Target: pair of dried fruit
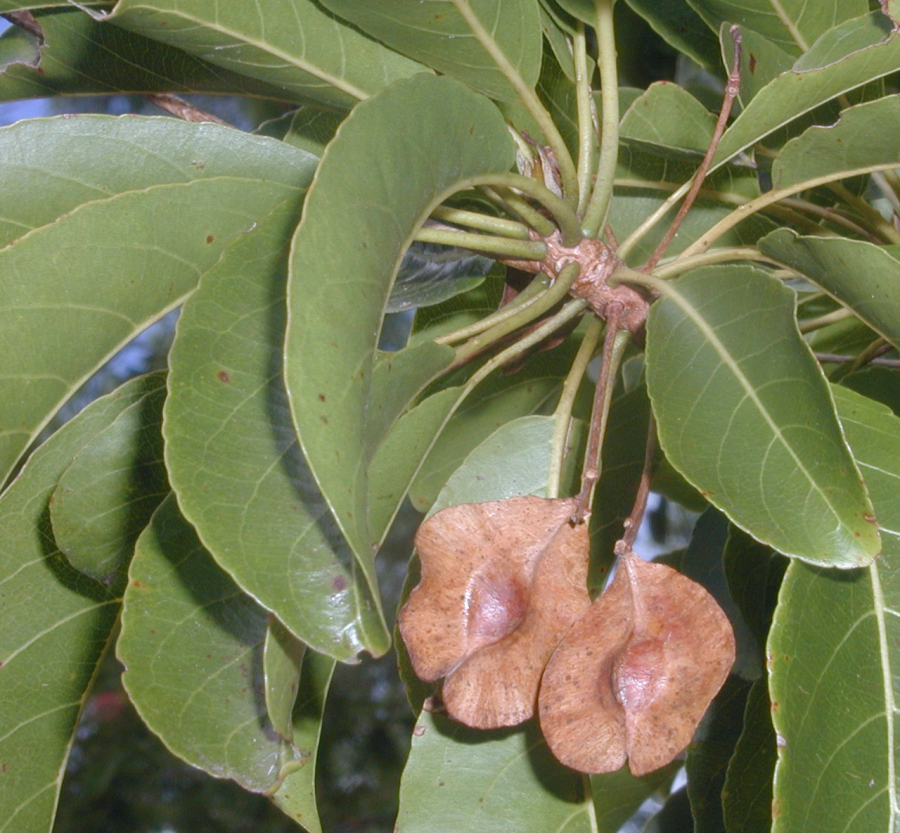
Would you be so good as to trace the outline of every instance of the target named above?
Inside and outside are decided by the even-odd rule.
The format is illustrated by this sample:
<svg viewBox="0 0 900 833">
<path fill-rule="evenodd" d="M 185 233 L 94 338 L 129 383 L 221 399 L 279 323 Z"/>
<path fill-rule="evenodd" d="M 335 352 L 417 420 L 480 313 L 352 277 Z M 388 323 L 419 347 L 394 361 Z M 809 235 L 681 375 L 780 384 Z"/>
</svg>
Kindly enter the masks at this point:
<svg viewBox="0 0 900 833">
<path fill-rule="evenodd" d="M 587 592 L 589 541 L 586 523 L 571 524 L 575 500 L 522 497 L 503 501 L 451 506 L 422 524 L 416 538 L 423 576 L 399 614 L 399 627 L 417 675 L 428 682 L 444 678 L 443 701 L 450 715 L 469 726 L 486 729 L 517 725 L 539 711 L 541 727 L 550 749 L 560 761 L 580 771 L 596 773 L 614 771 L 627 761 L 636 776 L 665 765 L 687 746 L 704 711 L 723 683 L 734 661 L 734 640 L 730 622 L 707 591 L 670 567 L 646 562 L 630 552 L 621 557 L 616 577 L 593 604 Z"/>
</svg>

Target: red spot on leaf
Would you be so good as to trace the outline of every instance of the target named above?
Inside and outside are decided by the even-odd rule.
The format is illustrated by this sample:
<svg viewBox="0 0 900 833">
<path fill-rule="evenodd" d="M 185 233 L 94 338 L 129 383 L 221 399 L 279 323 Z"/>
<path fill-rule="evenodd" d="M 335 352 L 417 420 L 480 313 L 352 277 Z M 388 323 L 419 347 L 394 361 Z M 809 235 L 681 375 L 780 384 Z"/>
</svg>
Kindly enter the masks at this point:
<svg viewBox="0 0 900 833">
<path fill-rule="evenodd" d="M 339 575 L 334 577 L 332 584 L 333 589 L 338 592 L 342 591 L 346 589 L 347 583 L 346 579 L 343 575 Z"/>
<path fill-rule="evenodd" d="M 215 239 L 214 236 L 210 234 L 206 236 L 206 243 L 209 244 L 213 243 Z"/>
<path fill-rule="evenodd" d="M 221 382 L 226 383 L 230 382 L 230 378 L 229 374 L 225 371 L 219 371 L 216 375 Z"/>
<path fill-rule="evenodd" d="M 751 54 L 749 61 L 749 69 L 751 73 L 755 72 L 756 63 L 757 63 L 755 56 Z"/>
</svg>

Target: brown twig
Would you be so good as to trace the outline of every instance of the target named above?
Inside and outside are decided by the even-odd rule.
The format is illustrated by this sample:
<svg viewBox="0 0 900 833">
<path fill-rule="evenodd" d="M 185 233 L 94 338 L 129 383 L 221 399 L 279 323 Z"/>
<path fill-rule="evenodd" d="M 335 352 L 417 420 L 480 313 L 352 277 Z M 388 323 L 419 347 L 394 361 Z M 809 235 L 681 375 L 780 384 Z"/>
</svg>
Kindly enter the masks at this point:
<svg viewBox="0 0 900 833">
<path fill-rule="evenodd" d="M 614 550 L 616 555 L 622 555 L 632 549 L 644 515 L 651 484 L 651 468 L 656 446 L 655 433 L 655 421 L 651 413 L 649 421 L 643 468 L 634 504 L 630 514 L 623 524 L 624 529 L 622 538 L 616 543 Z"/>
<path fill-rule="evenodd" d="M 712 138 L 689 191 L 682 202 L 678 212 L 672 223 L 653 253 L 641 269 L 648 272 L 662 257 L 694 202 L 700 190 L 719 144 L 732 109 L 733 103 L 740 90 L 740 73 L 741 37 L 739 28 L 733 25 L 730 30 L 734 46 L 734 54 L 732 68 L 727 81 L 721 108 Z"/>
<path fill-rule="evenodd" d="M 856 361 L 858 357 L 850 355 L 816 352 L 815 357 L 821 363 L 829 363 L 844 364 Z M 892 368 L 900 368 L 900 359 L 892 359 L 876 357 L 868 359 L 867 364 Z M 885 349 L 889 349 L 891 345 L 881 345 Z"/>
<path fill-rule="evenodd" d="M 623 309 L 620 304 L 610 304 L 607 313 L 601 362 L 595 390 L 587 448 L 585 453 L 581 487 L 572 519 L 573 524 L 581 523 L 588 511 L 594 486 L 598 481 L 600 473 L 600 451 L 605 431 L 606 417 L 608 410 L 609 388 L 613 383 L 615 374 L 614 361 L 616 342 L 619 335 L 618 322 Z"/>
<path fill-rule="evenodd" d="M 31 12 L 25 11 L 14 11 L 1 15 L 12 24 L 28 32 L 43 42 L 44 38 L 44 34 L 41 25 Z"/>
<path fill-rule="evenodd" d="M 230 126 L 227 122 L 214 115 L 202 110 L 173 94 L 145 94 L 144 98 L 172 115 L 189 122 L 210 122 Z"/>
</svg>

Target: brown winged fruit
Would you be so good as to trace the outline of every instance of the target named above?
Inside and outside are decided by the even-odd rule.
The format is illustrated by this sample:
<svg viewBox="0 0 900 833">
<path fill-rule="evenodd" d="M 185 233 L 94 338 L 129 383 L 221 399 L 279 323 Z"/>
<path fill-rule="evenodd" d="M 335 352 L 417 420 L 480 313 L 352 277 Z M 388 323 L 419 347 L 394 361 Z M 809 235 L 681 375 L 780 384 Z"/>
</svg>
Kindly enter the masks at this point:
<svg viewBox="0 0 900 833">
<path fill-rule="evenodd" d="M 519 724 L 534 714 L 541 674 L 560 638 L 591 604 L 586 588 L 589 546 L 587 524 L 571 525 L 575 500 L 519 497 L 500 501 L 459 505 L 443 509 L 421 525 L 415 541 L 421 563 L 422 577 L 398 615 L 398 624 L 416 674 L 427 682 L 446 677 L 442 692 L 444 704 L 450 716 L 472 727 L 489 729 Z"/>
<path fill-rule="evenodd" d="M 609 586 L 559 644 L 548 664 L 542 680 L 539 701 L 540 727 L 553 754 L 563 763 L 582 772 L 601 773 L 617 770 L 628 760 L 632 774 L 639 776 L 664 766 L 688 745 L 701 718 L 724 682 L 734 662 L 735 646 L 731 624 L 705 588 L 665 565 L 646 562 L 630 551 L 621 556 L 617 572 Z"/>
</svg>

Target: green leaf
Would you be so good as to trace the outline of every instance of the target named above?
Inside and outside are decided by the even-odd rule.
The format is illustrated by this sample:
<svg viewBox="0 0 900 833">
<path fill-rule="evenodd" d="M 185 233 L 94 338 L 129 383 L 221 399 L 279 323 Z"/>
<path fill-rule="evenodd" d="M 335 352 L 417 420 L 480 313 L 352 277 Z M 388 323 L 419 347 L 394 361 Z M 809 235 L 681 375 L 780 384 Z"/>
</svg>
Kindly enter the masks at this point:
<svg viewBox="0 0 900 833">
<path fill-rule="evenodd" d="M 81 95 L 126 92 L 215 92 L 256 96 L 279 100 L 293 100 L 298 97 L 281 88 L 228 71 L 174 48 L 126 31 L 122 28 L 95 20 L 76 8 L 35 15 L 44 33 L 44 43 L 40 51 L 39 64 L 9 67 L 0 77 L 0 101 L 59 95 Z M 0 56 L 6 51 L 6 41 L 20 36 L 18 27 L 12 27 L 0 36 Z"/>
<path fill-rule="evenodd" d="M 556 762 L 545 745 L 535 722 L 525 730 L 489 731 L 474 730 L 449 720 L 423 711 L 413 731 L 412 748 L 400 787 L 400 808 L 395 829 L 399 833 L 437 833 L 465 831 L 484 833 L 543 833 L 548 830 L 563 833 L 587 833 L 592 829 L 590 799 L 584 797 L 581 777 Z"/>
<path fill-rule="evenodd" d="M 301 677 L 301 668 L 306 649 L 305 645 L 288 631 L 276 617 L 270 615 L 263 650 L 263 673 L 265 688 L 266 711 L 273 728 L 288 742 L 293 741 L 293 729 L 292 716 Z"/>
<path fill-rule="evenodd" d="M 172 482 L 181 508 L 216 561 L 246 591 L 277 616 L 292 633 L 317 650 L 344 661 L 366 648 L 381 651 L 386 638 L 376 611 L 368 608 L 365 587 L 360 587 L 349 552 L 299 450 L 280 372 L 286 312 L 284 299 L 289 238 L 296 219 L 296 205 L 288 201 L 260 220 L 253 234 L 245 235 L 204 278 L 183 310 L 170 356 L 170 394 L 165 413 L 166 456 Z"/>
<path fill-rule="evenodd" d="M 887 405 L 896 414 L 900 415 L 900 369 L 874 366 L 870 366 L 851 374 L 842 381 L 843 385 L 876 401 Z"/>
<path fill-rule="evenodd" d="M 86 117 L 24 121 L 0 130 L 0 163 L 4 183 L 5 219 L 0 228 L 0 304 L 0 478 L 5 474 L 62 403 L 107 359 L 145 327 L 180 303 L 230 246 L 276 206 L 289 201 L 298 208 L 316 160 L 281 143 L 213 125 L 158 118 Z"/>
<path fill-rule="evenodd" d="M 793 268 L 838 301 L 856 312 L 859 317 L 896 347 L 900 347 L 900 262 L 883 248 L 867 242 L 839 237 L 802 237 L 789 229 L 780 229 L 759 241 L 760 251 Z"/>
<path fill-rule="evenodd" d="M 499 428 L 516 418 L 537 413 L 547 413 L 555 403 L 563 380 L 570 367 L 578 346 L 577 339 L 571 339 L 549 353 L 533 357 L 518 372 L 510 374 L 498 373 L 483 381 L 453 415 L 435 442 L 417 475 L 411 491 L 411 500 L 419 511 L 427 511 L 450 475 L 456 470 L 470 452 Z"/>
<path fill-rule="evenodd" d="M 768 644 L 772 714 L 779 742 L 773 807 L 774 833 L 895 832 L 900 816 L 896 755 L 898 699 L 900 695 L 898 610 L 900 601 L 900 421 L 887 408 L 844 388 L 833 388 L 843 428 L 868 485 L 883 534 L 884 548 L 881 557 L 866 569 L 837 573 L 794 562 L 788 568 Z"/>
<path fill-rule="evenodd" d="M 869 10 L 867 0 L 818 0 L 813 4 L 800 0 L 782 0 L 776 3 L 771 0 L 744 0 L 739 4 L 726 0 L 687 0 L 715 32 L 724 23 L 738 24 L 754 30 L 792 54 L 799 54 L 808 50 L 814 41 L 838 23 L 865 13 Z"/>
<path fill-rule="evenodd" d="M 217 777 L 233 779 L 247 789 L 274 794 L 289 774 L 302 768 L 314 768 L 314 746 L 303 743 L 310 738 L 295 726 L 293 744 L 286 741 L 275 731 L 265 712 L 263 654 L 269 618 L 267 612 L 242 592 L 206 553 L 190 526 L 179 515 L 173 497 L 163 503 L 138 542 L 123 603 L 122 628 L 116 651 L 126 668 L 122 682 L 143 719 L 174 754 Z"/>
<path fill-rule="evenodd" d="M 659 791 L 667 789 L 683 763 L 680 760 L 640 777 L 633 776 L 626 766 L 616 772 L 589 776 L 597 821 L 597 833 L 618 833 L 648 797 Z"/>
<path fill-rule="evenodd" d="M 452 193 L 475 184 L 481 176 L 506 170 L 512 164 L 514 149 L 504 121 L 492 103 L 450 79 L 423 75 L 398 83 L 354 109 L 325 151 L 293 243 L 288 300 L 285 377 L 301 445 L 318 483 L 375 592 L 371 545 L 384 531 L 367 528 L 367 469 L 388 429 L 426 382 L 452 360 L 453 350 L 427 341 L 376 361 L 378 340 L 385 308 L 404 251 L 416 229 L 435 206 Z M 378 175 L 359 176 L 369 169 Z"/>
<path fill-rule="evenodd" d="M 38 67 L 41 61 L 42 39 L 32 32 L 18 26 L 12 26 L 0 35 L 0 74 L 4 75 L 17 66 L 32 68 Z"/>
<path fill-rule="evenodd" d="M 728 766 L 724 786 L 721 793 L 723 814 L 726 833 L 770 833 L 772 822 L 772 787 L 776 758 L 776 739 L 771 718 L 771 705 L 768 694 L 767 679 L 763 677 L 753 683 L 748 696 L 743 721 L 743 729 Z"/>
<path fill-rule="evenodd" d="M 751 28 L 739 27 L 741 42 L 739 98 L 743 106 L 747 107 L 756 94 L 781 74 L 792 69 L 794 62 L 792 55 Z M 734 43 L 727 26 L 723 23 L 722 34 L 722 43 L 726 66 L 732 66 L 734 54 Z"/>
<path fill-rule="evenodd" d="M 895 72 L 900 62 L 900 33 L 895 32 L 880 43 L 849 53 L 846 57 L 821 67 L 784 72 L 759 91 L 725 133 L 714 158 L 713 166 L 717 167 L 740 152 L 784 125 L 821 104 L 869 82 Z M 863 145 L 871 150 L 876 146 L 867 140 Z"/>
<path fill-rule="evenodd" d="M 113 23 L 141 35 L 161 41 L 223 68 L 285 89 L 292 95 L 346 108 L 398 80 L 423 71 L 424 67 L 386 48 L 339 22 L 311 0 L 269 0 L 265 4 L 221 3 L 216 0 L 119 0 L 109 18 Z"/>
<path fill-rule="evenodd" d="M 831 181 L 861 173 L 893 168 L 900 157 L 900 99 L 893 95 L 842 110 L 841 119 L 835 125 L 812 127 L 783 147 L 772 168 L 772 190 L 800 191 L 819 181 Z"/>
<path fill-rule="evenodd" d="M 654 143 L 661 146 L 688 149 L 698 151 L 698 163 L 708 146 L 714 131 L 716 119 L 695 97 L 682 88 L 669 82 L 657 82 L 648 87 L 629 107 L 622 119 L 620 127 L 620 136 Z"/>
<path fill-rule="evenodd" d="M 0 533 L 4 542 L 0 555 L 0 609 L 4 613 L 0 634 L 0 756 L 3 788 L 0 792 L 0 813 L 4 833 L 36 833 L 50 830 L 76 724 L 119 610 L 119 594 L 71 568 L 54 543 L 47 504 L 58 480 L 77 453 L 125 409 L 141 401 L 159 385 L 158 377 L 142 377 L 95 401 L 49 439 L 34 454 L 0 500 Z"/>
<path fill-rule="evenodd" d="M 663 203 L 671 191 L 642 187 L 637 187 L 618 190 L 611 206 L 610 224 L 617 239 L 623 240 Z M 706 197 L 699 197 L 685 218 L 667 251 L 667 257 L 679 253 L 722 219 L 732 213 L 734 207 Z M 761 237 L 775 229 L 775 224 L 769 219 L 757 213 L 750 216 L 716 240 L 716 246 L 752 245 Z M 628 256 L 628 261 L 633 264 L 640 264 L 648 258 L 664 235 L 669 224 L 678 212 L 675 206 L 641 239 Z M 683 182 L 683 178 L 675 181 Z"/>
<path fill-rule="evenodd" d="M 660 442 L 670 462 L 737 525 L 787 555 L 818 564 L 848 568 L 869 564 L 881 548 L 867 493 L 839 428 L 824 376 L 796 330 L 793 293 L 764 272 L 747 265 L 699 269 L 666 286 L 664 298 L 652 305 L 647 326 L 647 383 L 658 424 Z"/>
<path fill-rule="evenodd" d="M 558 6 L 575 18 L 591 25 L 595 25 L 597 16 L 595 0 L 555 0 Z"/>
<path fill-rule="evenodd" d="M 730 526 L 723 556 L 723 566 L 730 595 L 739 609 L 743 620 L 747 623 L 756 642 L 762 659 L 777 598 L 788 560 L 768 547 L 756 541 L 737 527 Z"/>
<path fill-rule="evenodd" d="M 744 712 L 751 683 L 731 675 L 716 697 L 704 719 L 704 723 L 688 750 L 686 764 L 688 788 L 695 833 L 720 833 L 724 828 L 723 807 L 721 795 L 726 779 L 727 768 L 741 733 Z"/>
<path fill-rule="evenodd" d="M 489 54 L 473 34 L 470 26 L 460 12 L 460 6 L 473 14 L 509 63 L 530 87 L 535 87 L 541 67 L 542 34 L 537 0 L 432 0 L 424 4 L 409 0 L 380 0 L 376 4 L 365 0 L 321 0 L 325 7 L 396 50 L 493 98 L 505 101 L 518 101 L 518 95 Z"/>
<path fill-rule="evenodd" d="M 326 146 L 333 136 L 346 114 L 314 103 L 307 103 L 296 110 L 290 112 L 279 118 L 270 120 L 260 125 L 253 133 L 275 138 L 321 158 Z"/>
<path fill-rule="evenodd" d="M 148 382 L 148 395 L 122 412 L 112 424 L 92 438 L 78 453 L 59 481 L 50 501 L 50 517 L 57 546 L 74 568 L 105 584 L 123 578 L 136 541 L 157 506 L 169 491 L 164 463 L 161 431 L 162 409 L 165 396 L 165 376 L 158 373 L 157 389 L 151 391 Z"/>
<path fill-rule="evenodd" d="M 678 52 L 684 53 L 707 70 L 714 71 L 720 68 L 721 61 L 718 42 L 713 31 L 704 23 L 702 18 L 688 5 L 679 0 L 627 0 L 628 5 L 650 25 L 653 30 Z"/>
</svg>

